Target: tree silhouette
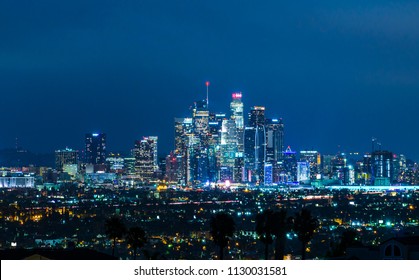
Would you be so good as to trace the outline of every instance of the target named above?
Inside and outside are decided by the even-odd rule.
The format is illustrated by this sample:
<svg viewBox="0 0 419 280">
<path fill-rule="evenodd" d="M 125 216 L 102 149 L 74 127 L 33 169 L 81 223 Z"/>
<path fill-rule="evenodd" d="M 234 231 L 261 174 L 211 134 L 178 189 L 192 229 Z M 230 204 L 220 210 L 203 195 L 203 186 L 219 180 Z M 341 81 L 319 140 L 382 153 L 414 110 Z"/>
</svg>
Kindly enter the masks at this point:
<svg viewBox="0 0 419 280">
<path fill-rule="evenodd" d="M 147 238 L 144 230 L 140 227 L 131 227 L 128 231 L 126 238 L 128 244 L 131 249 L 132 247 L 133 253 L 133 258 L 135 261 L 137 253 L 137 249 L 141 249 L 145 244 L 147 242 Z"/>
<path fill-rule="evenodd" d="M 331 247 L 330 256 L 333 257 L 337 257 L 344 256 L 348 247 L 360 242 L 356 240 L 357 236 L 357 232 L 356 231 L 352 229 L 348 229 L 342 233 L 342 235 L 340 239 L 340 242 L 336 244 L 332 243 L 330 247 Z"/>
<path fill-rule="evenodd" d="M 229 240 L 233 235 L 235 231 L 235 224 L 233 218 L 229 215 L 227 213 L 221 212 L 212 217 L 210 221 L 210 233 L 212 236 L 215 244 L 220 247 L 219 256 L 222 261 L 224 255 L 224 249 L 227 245 Z"/>
<path fill-rule="evenodd" d="M 258 213 L 256 217 L 256 233 L 258 234 L 259 238 L 264 245 L 265 249 L 264 251 L 265 259 L 268 259 L 269 255 L 269 245 L 272 244 L 273 240 L 274 222 L 273 218 L 274 216 L 274 211 L 270 209 L 266 209 L 262 213 Z"/>
<path fill-rule="evenodd" d="M 114 256 L 115 251 L 116 241 L 118 238 L 122 238 L 126 232 L 126 228 L 124 224 L 121 219 L 117 216 L 114 216 L 106 220 L 105 225 L 105 232 L 109 238 L 113 240 L 112 252 L 112 256 Z"/>
<path fill-rule="evenodd" d="M 306 250 L 308 242 L 313 238 L 314 232 L 318 226 L 318 222 L 317 219 L 313 218 L 309 209 L 303 208 L 300 212 L 295 215 L 293 226 L 294 231 L 297 233 L 298 237 L 302 244 L 302 259 L 304 260 L 306 256 Z"/>
<path fill-rule="evenodd" d="M 273 233 L 276 237 L 275 242 L 275 259 L 278 260 L 283 260 L 283 259 L 285 252 L 286 236 L 287 232 L 291 230 L 292 224 L 292 219 L 291 217 L 287 218 L 287 211 L 283 209 L 279 210 L 281 211 L 275 211 L 272 218 L 273 222 Z"/>
</svg>

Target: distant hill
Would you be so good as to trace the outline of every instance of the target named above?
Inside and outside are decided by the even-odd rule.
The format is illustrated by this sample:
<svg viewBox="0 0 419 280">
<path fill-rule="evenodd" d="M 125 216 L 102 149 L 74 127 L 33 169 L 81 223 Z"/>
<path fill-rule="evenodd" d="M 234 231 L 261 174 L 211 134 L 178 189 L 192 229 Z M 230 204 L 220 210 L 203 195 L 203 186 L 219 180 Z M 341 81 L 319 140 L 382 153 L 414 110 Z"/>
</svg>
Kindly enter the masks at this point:
<svg viewBox="0 0 419 280">
<path fill-rule="evenodd" d="M 24 150 L 8 149 L 2 149 L 0 152 L 0 167 L 19 167 L 32 165 L 37 166 L 48 166 L 53 167 L 55 164 L 55 157 L 54 153 L 39 154 Z"/>
</svg>

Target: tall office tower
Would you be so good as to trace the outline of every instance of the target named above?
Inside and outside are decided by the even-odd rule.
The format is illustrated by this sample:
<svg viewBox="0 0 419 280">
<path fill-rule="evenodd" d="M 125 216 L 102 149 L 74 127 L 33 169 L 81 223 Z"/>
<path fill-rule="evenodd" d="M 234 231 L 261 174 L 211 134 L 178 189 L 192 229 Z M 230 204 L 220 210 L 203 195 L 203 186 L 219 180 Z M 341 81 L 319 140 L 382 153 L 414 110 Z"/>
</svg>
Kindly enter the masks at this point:
<svg viewBox="0 0 419 280">
<path fill-rule="evenodd" d="M 397 164 L 398 168 L 397 178 L 397 182 L 402 183 L 406 182 L 405 181 L 404 179 L 407 169 L 407 163 L 405 155 L 401 154 L 400 154 L 398 158 Z"/>
<path fill-rule="evenodd" d="M 244 147 L 245 169 L 245 181 L 250 182 L 254 182 L 254 176 L 255 154 L 255 133 L 256 129 L 253 127 L 247 126 L 245 127 L 244 136 Z"/>
<path fill-rule="evenodd" d="M 188 142 L 188 138 L 193 132 L 193 118 L 175 118 L 175 149 L 174 153 L 177 159 L 177 171 L 176 171 L 178 183 L 186 184 L 187 170 L 187 164 L 186 166 L 187 158 Z"/>
<path fill-rule="evenodd" d="M 312 180 L 316 180 L 321 174 L 321 156 L 319 152 L 317 151 L 300 151 L 300 162 L 306 162 L 309 164 L 310 178 Z"/>
<path fill-rule="evenodd" d="M 185 183 L 197 183 L 198 181 L 202 182 L 199 177 L 204 171 L 205 167 L 202 163 L 200 147 L 200 141 L 199 137 L 193 134 L 189 134 L 187 140 L 186 160 L 185 164 L 186 166 L 186 170 Z"/>
<path fill-rule="evenodd" d="M 124 169 L 124 159 L 120 154 L 116 153 L 110 153 L 106 158 L 106 162 L 108 166 L 108 169 L 112 172 L 118 173 L 122 173 Z"/>
<path fill-rule="evenodd" d="M 257 106 L 253 106 L 249 114 L 248 126 L 245 127 L 245 148 L 245 159 L 246 171 L 248 178 L 252 182 L 256 182 L 263 183 L 264 179 L 264 165 L 266 162 L 266 141 L 265 118 L 265 107 Z"/>
<path fill-rule="evenodd" d="M 210 113 L 209 120 L 209 151 L 208 155 L 209 167 L 209 181 L 214 182 L 218 181 L 220 179 L 219 176 L 221 152 L 220 146 L 221 140 L 222 121 L 226 118 L 226 113 Z"/>
<path fill-rule="evenodd" d="M 297 179 L 297 163 L 296 152 L 291 150 L 290 146 L 288 146 L 286 150 L 283 153 L 283 158 L 281 176 L 280 182 L 295 182 Z"/>
<path fill-rule="evenodd" d="M 135 141 L 135 149 L 134 147 L 135 161 L 136 159 L 135 166 L 136 174 L 140 176 L 141 180 L 144 182 L 148 182 L 154 179 L 155 175 L 158 170 L 158 159 L 157 155 L 158 137 L 152 136 L 148 137 L 143 137 L 143 139 Z"/>
<path fill-rule="evenodd" d="M 178 158 L 173 152 L 169 152 L 171 153 L 166 157 L 166 168 L 165 177 L 166 181 L 170 182 L 174 182 L 177 183 L 178 181 L 177 170 L 178 172 Z"/>
<path fill-rule="evenodd" d="M 193 110 L 193 130 L 194 134 L 198 136 L 203 141 L 207 141 L 208 136 L 209 132 L 209 112 L 206 106 L 206 102 L 207 101 L 203 100 L 202 101 L 198 101 L 194 103 Z"/>
<path fill-rule="evenodd" d="M 343 170 L 343 177 L 342 184 L 345 185 L 354 185 L 355 183 L 355 171 L 353 166 L 351 165 L 347 165 Z"/>
<path fill-rule="evenodd" d="M 372 174 L 374 185 L 390 185 L 394 176 L 393 157 L 393 153 L 388 151 L 377 150 L 372 153 L 372 166 L 373 174 Z"/>
<path fill-rule="evenodd" d="M 244 124 L 243 107 L 243 103 L 241 100 L 242 96 L 242 92 L 237 92 L 232 94 L 232 101 L 230 104 L 231 114 L 231 118 L 235 123 L 237 132 L 236 134 L 238 146 L 238 152 L 243 154 L 244 150 Z"/>
<path fill-rule="evenodd" d="M 333 158 L 331 164 L 332 162 L 332 176 L 333 178 L 342 182 L 344 181 L 344 173 L 347 161 L 346 154 L 342 153 L 340 153 Z"/>
<path fill-rule="evenodd" d="M 297 162 L 297 181 L 300 182 L 305 182 L 310 180 L 310 165 L 308 161 L 303 161 L 301 162 Z"/>
<path fill-rule="evenodd" d="M 331 178 L 333 174 L 332 167 L 332 161 L 334 157 L 333 155 L 322 155 L 322 158 L 321 163 L 322 161 L 321 168 L 322 176 L 327 178 Z"/>
<path fill-rule="evenodd" d="M 281 160 L 283 153 L 284 149 L 283 144 L 284 127 L 282 119 L 266 119 L 265 129 L 266 131 L 266 161 L 274 164 Z"/>
<path fill-rule="evenodd" d="M 129 175 L 134 175 L 135 173 L 135 161 L 136 163 L 135 157 L 130 157 L 128 158 L 124 158 L 124 174 Z"/>
<path fill-rule="evenodd" d="M 373 184 L 372 177 L 372 157 L 370 153 L 366 153 L 363 157 L 363 167 L 361 175 L 363 182 L 360 182 L 367 185 L 371 185 Z"/>
<path fill-rule="evenodd" d="M 238 149 L 237 135 L 236 124 L 234 120 L 224 119 L 222 123 L 221 138 L 221 143 L 220 148 L 221 152 L 220 165 L 220 180 L 224 181 L 228 180 L 233 181 L 234 176 L 234 172 L 235 160 Z"/>
<path fill-rule="evenodd" d="M 85 158 L 86 163 L 91 164 L 105 164 L 106 156 L 106 134 L 104 133 L 89 133 L 85 135 Z"/>
<path fill-rule="evenodd" d="M 78 151 L 71 149 L 67 148 L 63 150 L 56 150 L 55 153 L 55 163 L 57 171 L 63 171 L 65 165 L 77 165 L 78 163 Z"/>
<path fill-rule="evenodd" d="M 183 154 L 186 150 L 187 135 L 192 133 L 193 131 L 193 122 L 192 118 L 175 118 L 175 154 L 179 155 Z"/>
<path fill-rule="evenodd" d="M 210 155 L 209 146 L 210 135 L 209 130 L 209 113 L 206 100 L 195 102 L 193 110 L 193 131 L 194 135 L 198 137 L 199 141 L 199 146 L 197 151 L 195 155 L 197 162 L 196 168 L 199 168 L 193 172 L 197 175 L 196 176 L 195 180 L 201 182 L 205 182 L 209 181 L 210 177 L 209 170 L 209 153 Z"/>
<path fill-rule="evenodd" d="M 224 113 L 209 113 L 209 133 L 214 136 L 217 135 L 220 137 L 221 137 L 222 122 L 226 118 L 226 114 Z"/>
</svg>

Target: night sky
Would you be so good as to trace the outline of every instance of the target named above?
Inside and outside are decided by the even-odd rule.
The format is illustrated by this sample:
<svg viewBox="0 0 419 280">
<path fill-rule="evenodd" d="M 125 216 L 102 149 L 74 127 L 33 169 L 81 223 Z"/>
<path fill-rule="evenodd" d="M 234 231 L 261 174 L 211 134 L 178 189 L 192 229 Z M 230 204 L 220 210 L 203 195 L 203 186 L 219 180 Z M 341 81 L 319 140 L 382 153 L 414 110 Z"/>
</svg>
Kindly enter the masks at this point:
<svg viewBox="0 0 419 280">
<path fill-rule="evenodd" d="M 0 149 L 14 147 L 16 136 L 24 148 L 38 152 L 50 152 L 64 147 L 83 148 L 84 133 L 100 131 L 108 134 L 108 150 L 128 152 L 134 141 L 145 135 L 159 135 L 159 148 L 162 153 L 169 152 L 174 143 L 173 118 L 189 116 L 191 103 L 205 97 L 205 81 L 210 80 L 210 110 L 228 112 L 232 92 L 242 90 L 246 113 L 253 105 L 266 106 L 267 117 L 282 117 L 286 128 L 285 143 L 296 150 L 315 149 L 323 153 L 371 151 L 371 137 L 379 138 L 383 148 L 419 161 L 419 111 L 419 3 L 415 1 L 243 1 L 152 0 L 146 1 L 98 1 L 31 1 L 1 0 L 0 5 L 0 109 L 1 114 Z"/>
</svg>

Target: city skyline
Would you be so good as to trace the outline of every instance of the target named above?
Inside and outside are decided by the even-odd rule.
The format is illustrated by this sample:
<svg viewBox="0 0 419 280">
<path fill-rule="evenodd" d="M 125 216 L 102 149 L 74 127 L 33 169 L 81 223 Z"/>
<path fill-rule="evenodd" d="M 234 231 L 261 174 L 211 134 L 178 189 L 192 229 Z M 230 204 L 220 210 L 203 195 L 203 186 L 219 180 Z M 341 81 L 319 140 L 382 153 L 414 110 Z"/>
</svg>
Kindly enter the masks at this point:
<svg viewBox="0 0 419 280">
<path fill-rule="evenodd" d="M 404 155 L 409 159 L 418 162 L 409 152 L 405 154 L 394 150 L 376 137 L 366 137 L 364 145 L 366 150 L 357 150 L 350 147 L 341 147 L 341 145 L 337 145 L 334 150 L 330 147 L 325 150 L 331 152 L 326 152 L 312 146 L 310 147 L 296 148 L 293 144 L 286 141 L 282 144 L 283 148 L 282 152 L 286 151 L 287 147 L 295 151 L 301 151 L 314 150 L 325 155 L 337 155 L 341 153 L 350 154 L 355 153 L 361 155 L 366 153 L 370 153 L 374 150 L 389 150 L 398 155 Z M 159 144 L 159 149 L 158 158 L 164 158 L 176 149 L 176 141 L 175 137 L 176 123 L 178 119 L 190 118 L 193 111 L 193 105 L 190 105 L 187 114 L 173 118 L 172 127 L 168 129 L 174 132 L 172 136 L 166 139 L 160 139 Z M 115 153 L 120 153 L 124 156 L 130 156 L 135 148 L 136 142 L 152 134 L 138 135 L 136 138 L 131 140 L 131 145 L 123 148 L 117 148 L 107 145 L 106 152 L 102 154 L 103 160 L 108 154 Z M 86 148 L 86 143 L 81 136 L 77 144 L 71 145 L 62 145 L 55 148 L 50 147 L 50 149 L 45 151 L 33 150 L 29 150 L 30 152 L 50 154 L 58 150 L 69 148 L 79 150 L 81 158 L 85 156 Z M 244 120 L 242 120 L 243 124 L 243 128 L 249 124 L 251 111 L 255 108 L 261 108 L 265 111 L 265 106 L 249 106 L 249 110 L 245 110 L 246 106 L 242 103 Z M 234 113 L 227 108 L 225 110 L 214 112 L 209 107 L 209 112 L 213 114 L 219 114 L 224 119 L 230 119 L 234 120 Z M 283 118 L 274 113 L 270 112 L 269 107 L 266 110 L 269 113 L 265 116 L 267 121 L 278 120 L 284 124 Z M 27 150 L 27 146 L 21 145 L 21 139 L 15 137 L 14 146 L 6 147 L 2 149 L 9 149 L 13 148 Z M 84 136 L 90 135 L 90 137 L 104 134 L 106 138 L 107 132 L 99 129 L 83 133 Z M 238 95 L 240 101 L 244 95 L 242 92 L 234 92 L 229 95 L 234 101 Z M 112 135 L 115 137 L 124 138 L 123 135 Z M 204 95 L 201 102 L 207 101 Z M 195 104 L 200 101 L 192 102 L 189 104 Z M 109 143 L 109 139 L 104 141 Z M 210 83 L 207 80 L 205 84 Z M 288 130 L 288 125 L 285 129 Z M 157 135 L 155 137 L 161 137 Z"/>
<path fill-rule="evenodd" d="M 0 133 L 0 149 L 14 147 L 16 137 L 24 148 L 37 152 L 52 152 L 57 149 L 83 147 L 83 134 L 96 131 L 108 133 L 109 151 L 128 151 L 136 140 L 145 135 L 159 136 L 159 150 L 165 154 L 174 148 L 173 121 L 175 117 L 188 116 L 192 101 L 206 97 L 205 81 L 209 81 L 209 106 L 212 111 L 227 113 L 231 92 L 243 92 L 245 114 L 254 106 L 267 106 L 267 117 L 282 117 L 286 125 L 285 146 L 291 145 L 294 150 L 317 150 L 329 155 L 340 151 L 370 152 L 370 137 L 377 137 L 385 149 L 419 160 L 416 104 L 419 100 L 419 82 L 417 78 L 419 57 L 416 47 L 419 37 L 417 31 L 419 6 L 416 2 L 368 1 L 349 3 L 278 3 L 274 1 L 258 5 L 250 2 L 170 3 L 154 1 L 150 3 L 131 1 L 113 4 L 94 1 L 87 3 L 77 1 L 69 4 L 51 2 L 46 5 L 31 2 L 23 6 L 13 2 L 0 4 L 2 23 L 0 50 L 0 89 L 2 101 L 3 128 Z"/>
</svg>

